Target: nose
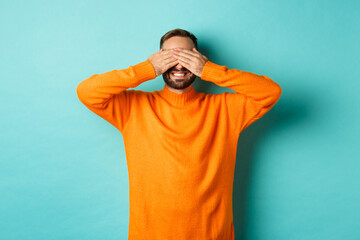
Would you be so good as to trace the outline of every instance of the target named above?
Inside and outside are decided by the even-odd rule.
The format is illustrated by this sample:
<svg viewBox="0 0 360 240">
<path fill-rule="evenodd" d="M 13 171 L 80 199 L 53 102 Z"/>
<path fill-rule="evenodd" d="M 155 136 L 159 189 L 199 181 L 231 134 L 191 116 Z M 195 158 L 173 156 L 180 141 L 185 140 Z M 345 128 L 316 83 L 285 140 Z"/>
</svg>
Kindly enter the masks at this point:
<svg viewBox="0 0 360 240">
<path fill-rule="evenodd" d="M 175 66 L 176 69 L 180 70 L 184 67 L 180 64 L 182 63 L 179 63 L 176 65 Z"/>
</svg>

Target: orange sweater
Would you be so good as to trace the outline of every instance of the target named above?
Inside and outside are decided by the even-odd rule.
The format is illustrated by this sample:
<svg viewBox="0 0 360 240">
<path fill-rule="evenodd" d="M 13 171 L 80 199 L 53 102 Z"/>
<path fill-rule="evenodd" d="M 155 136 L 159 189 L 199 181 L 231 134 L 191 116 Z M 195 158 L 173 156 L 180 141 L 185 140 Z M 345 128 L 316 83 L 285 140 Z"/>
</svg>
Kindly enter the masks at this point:
<svg viewBox="0 0 360 240">
<path fill-rule="evenodd" d="M 233 182 L 238 138 L 241 131 L 268 112 L 279 99 L 282 91 L 279 85 L 273 81 L 269 77 L 226 67 L 207 61 L 202 72 L 201 79 L 212 82 L 222 87 L 228 87 L 237 93 L 208 94 L 197 92 L 192 86 L 190 92 L 179 94 L 169 91 L 165 86 L 162 90 L 151 92 L 127 89 L 136 87 L 143 82 L 156 78 L 155 71 L 150 61 L 146 60 L 128 68 L 94 75 L 83 81 L 77 86 L 77 94 L 81 102 L 93 112 L 106 120 L 119 130 L 123 137 L 129 178 L 130 215 L 128 240 L 234 240 L 232 200 Z"/>
</svg>

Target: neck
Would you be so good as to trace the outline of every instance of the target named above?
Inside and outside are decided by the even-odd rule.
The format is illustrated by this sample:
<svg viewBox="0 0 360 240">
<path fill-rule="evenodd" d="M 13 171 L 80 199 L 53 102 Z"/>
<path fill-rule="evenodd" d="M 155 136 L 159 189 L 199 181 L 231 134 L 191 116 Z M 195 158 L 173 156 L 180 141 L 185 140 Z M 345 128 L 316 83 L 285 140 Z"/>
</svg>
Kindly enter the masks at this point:
<svg viewBox="0 0 360 240">
<path fill-rule="evenodd" d="M 189 86 L 189 91 L 186 92 L 187 88 L 185 89 L 174 89 L 177 90 L 182 90 L 180 91 L 172 91 L 168 86 L 164 85 L 163 89 L 157 92 L 162 99 L 163 99 L 170 104 L 176 107 L 184 107 L 196 100 L 201 94 L 196 91 L 192 85 Z"/>
<path fill-rule="evenodd" d="M 176 89 L 171 87 L 167 84 L 165 82 L 165 86 L 168 90 L 178 94 L 181 94 L 189 92 L 191 89 L 192 85 L 191 85 L 184 89 Z"/>
</svg>

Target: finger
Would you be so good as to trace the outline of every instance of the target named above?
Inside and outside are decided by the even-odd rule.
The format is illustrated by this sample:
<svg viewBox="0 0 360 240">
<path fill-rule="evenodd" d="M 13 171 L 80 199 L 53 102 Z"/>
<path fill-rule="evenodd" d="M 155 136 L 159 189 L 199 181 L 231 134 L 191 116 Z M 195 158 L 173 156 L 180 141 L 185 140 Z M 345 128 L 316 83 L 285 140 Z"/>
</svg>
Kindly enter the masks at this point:
<svg viewBox="0 0 360 240">
<path fill-rule="evenodd" d="M 167 62 L 166 66 L 165 64 L 166 70 L 167 70 L 174 66 L 178 64 L 178 60 L 174 59 L 173 61 Z"/>
<path fill-rule="evenodd" d="M 172 66 L 176 65 L 178 62 L 178 60 L 176 59 L 174 59 L 168 62 L 168 64 L 170 64 Z"/>
<path fill-rule="evenodd" d="M 195 58 L 200 58 L 201 56 L 202 55 L 193 52 L 189 50 L 182 50 L 184 51 L 176 52 L 175 51 L 175 55 L 177 55 L 185 57 L 193 60 L 194 62 Z"/>
<path fill-rule="evenodd" d="M 195 47 L 193 48 L 194 52 L 200 53 Z"/>
<path fill-rule="evenodd" d="M 163 57 L 163 61 L 165 61 L 171 59 L 175 59 L 176 60 L 175 56 L 171 54 L 167 55 Z"/>
<path fill-rule="evenodd" d="M 183 66 L 191 71 L 191 64 L 187 62 L 182 60 L 183 59 L 178 59 L 178 62 Z"/>
<path fill-rule="evenodd" d="M 191 55 L 195 57 L 198 57 L 199 55 L 199 53 L 197 53 L 191 50 L 185 49 L 179 49 L 181 50 L 177 52 L 180 52 L 185 53 Z"/>
<path fill-rule="evenodd" d="M 177 61 L 177 59 L 171 56 L 171 57 L 168 58 L 163 60 L 166 65 L 169 61 L 170 62 Z"/>
<path fill-rule="evenodd" d="M 162 55 L 167 55 L 171 54 L 171 51 L 168 49 L 162 49 L 162 52 L 161 50 Z"/>
<path fill-rule="evenodd" d="M 188 58 L 193 58 L 197 56 L 190 54 L 188 51 L 190 50 L 177 50 L 179 51 L 174 51 L 172 54 L 175 56 L 180 56 Z"/>
<path fill-rule="evenodd" d="M 164 50 L 163 56 L 167 57 L 166 58 L 170 56 L 173 56 L 173 51 L 171 50 Z"/>
<path fill-rule="evenodd" d="M 196 48 L 193 48 L 193 51 L 199 55 L 196 56 L 198 56 L 202 59 L 208 60 L 206 56 L 202 55 Z"/>
<path fill-rule="evenodd" d="M 164 55 L 162 61 L 165 61 L 163 62 L 169 61 L 176 60 L 176 57 L 172 54 L 168 54 L 170 55 Z"/>
<path fill-rule="evenodd" d="M 176 58 L 184 60 L 182 61 L 192 62 L 196 59 L 193 58 L 195 58 L 194 56 L 183 52 L 178 52 L 180 53 L 175 53 L 174 56 Z"/>
</svg>

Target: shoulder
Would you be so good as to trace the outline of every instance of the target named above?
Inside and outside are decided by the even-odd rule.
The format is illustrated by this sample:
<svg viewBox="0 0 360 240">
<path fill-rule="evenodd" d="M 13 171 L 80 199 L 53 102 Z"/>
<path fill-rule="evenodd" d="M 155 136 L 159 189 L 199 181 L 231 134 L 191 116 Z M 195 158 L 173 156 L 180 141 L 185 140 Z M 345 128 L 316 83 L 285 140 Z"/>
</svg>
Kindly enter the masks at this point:
<svg viewBox="0 0 360 240">
<path fill-rule="evenodd" d="M 225 91 L 221 93 L 204 93 L 204 98 L 215 100 L 218 100 L 225 99 L 235 94 L 236 93 L 228 92 Z"/>
<path fill-rule="evenodd" d="M 117 93 L 114 97 L 120 100 L 123 99 L 132 102 L 140 100 L 141 101 L 144 99 L 148 98 L 148 96 L 152 93 L 140 90 L 131 89 L 127 89 L 123 91 L 121 91 L 118 95 Z"/>
<path fill-rule="evenodd" d="M 237 104 L 245 99 L 245 95 L 234 92 L 229 92 L 225 91 L 221 93 L 215 93 L 205 94 L 204 99 L 206 101 L 212 104 L 224 105 L 233 104 Z"/>
<path fill-rule="evenodd" d="M 148 96 L 152 94 L 152 92 L 150 92 L 139 90 L 131 89 L 129 90 L 128 88 L 127 90 L 120 92 L 126 94 L 130 96 L 134 96 L 139 97 L 144 96 Z"/>
</svg>

